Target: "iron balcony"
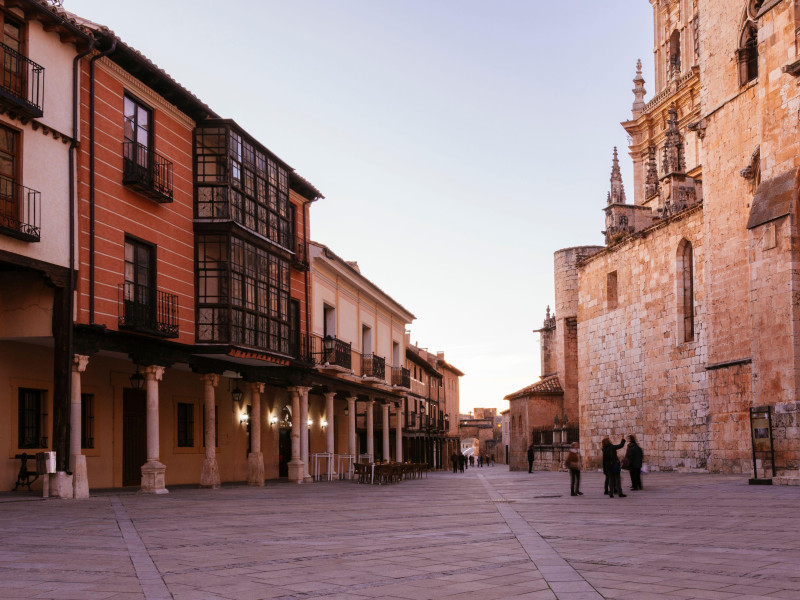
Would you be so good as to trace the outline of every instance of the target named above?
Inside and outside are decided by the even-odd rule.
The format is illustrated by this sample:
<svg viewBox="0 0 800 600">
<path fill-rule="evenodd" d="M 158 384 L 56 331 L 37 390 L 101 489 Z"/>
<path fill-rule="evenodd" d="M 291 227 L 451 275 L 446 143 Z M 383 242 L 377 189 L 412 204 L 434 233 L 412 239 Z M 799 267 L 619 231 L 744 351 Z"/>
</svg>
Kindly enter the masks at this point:
<svg viewBox="0 0 800 600">
<path fill-rule="evenodd" d="M 144 286 L 127 282 L 119 285 L 119 305 L 118 324 L 119 328 L 167 338 L 177 338 L 179 333 L 178 316 L 178 296 Z"/>
<path fill-rule="evenodd" d="M 402 367 L 393 367 L 392 370 L 392 385 L 405 388 L 410 389 L 411 385 L 410 381 L 410 373 L 409 369 Z"/>
<path fill-rule="evenodd" d="M 364 354 L 362 357 L 362 375 L 366 377 L 385 380 L 385 359 L 373 354 Z"/>
<path fill-rule="evenodd" d="M 40 218 L 41 214 L 41 193 L 23 186 L 12 179 L 4 176 L 0 176 L 0 233 L 12 237 L 26 241 L 39 242 L 41 238 Z"/>
<path fill-rule="evenodd" d="M 123 142 L 123 183 L 152 199 L 161 203 L 168 203 L 173 202 L 173 165 L 170 161 L 146 146 L 135 142 Z"/>
<path fill-rule="evenodd" d="M 38 118 L 43 116 L 43 104 L 44 68 L 5 44 L 0 43 L 0 53 L 2 53 L 2 79 L 0 83 L 0 102 L 12 111 L 29 118 Z"/>
</svg>

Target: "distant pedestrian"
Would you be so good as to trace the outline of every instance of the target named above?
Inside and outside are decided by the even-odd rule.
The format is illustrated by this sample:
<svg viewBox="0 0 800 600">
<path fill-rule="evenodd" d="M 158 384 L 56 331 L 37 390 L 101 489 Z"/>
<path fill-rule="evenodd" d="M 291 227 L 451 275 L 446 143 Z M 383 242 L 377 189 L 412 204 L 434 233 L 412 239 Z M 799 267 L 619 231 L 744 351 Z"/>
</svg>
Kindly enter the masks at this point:
<svg viewBox="0 0 800 600">
<path fill-rule="evenodd" d="M 466 457 L 462 454 L 459 454 L 459 458 L 458 460 L 460 473 L 464 473 L 465 471 L 467 461 Z"/>
<path fill-rule="evenodd" d="M 478 467 L 482 467 L 483 465 L 483 456 L 479 454 L 478 459 Z"/>
<path fill-rule="evenodd" d="M 566 458 L 565 464 L 570 473 L 570 482 L 571 496 L 584 495 L 580 490 L 580 476 L 582 468 L 582 458 L 580 454 L 579 446 L 578 442 L 573 442 Z"/>
<path fill-rule="evenodd" d="M 619 497 L 626 497 L 621 488 L 621 465 L 616 451 L 626 446 L 624 437 L 619 444 L 613 445 L 608 437 L 602 439 L 603 464 L 604 472 L 606 472 L 606 478 L 608 485 L 608 495 L 613 499 L 615 490 Z"/>
<path fill-rule="evenodd" d="M 469 458 L 469 465 L 470 467 L 474 467 L 474 463 L 475 459 L 474 460 L 474 455 L 470 455 Z"/>
<path fill-rule="evenodd" d="M 529 468 L 529 473 L 532 473 L 533 464 L 534 460 L 534 445 L 535 444 L 531 443 L 527 451 L 527 457 Z"/>
<path fill-rule="evenodd" d="M 461 454 L 456 451 L 451 455 L 452 469 L 453 473 L 457 473 L 458 472 L 459 462 L 459 455 Z"/>
<path fill-rule="evenodd" d="M 641 473 L 643 462 L 643 450 L 638 444 L 636 436 L 632 434 L 628 436 L 629 442 L 625 456 L 627 460 L 630 474 L 632 490 L 642 490 Z"/>
</svg>

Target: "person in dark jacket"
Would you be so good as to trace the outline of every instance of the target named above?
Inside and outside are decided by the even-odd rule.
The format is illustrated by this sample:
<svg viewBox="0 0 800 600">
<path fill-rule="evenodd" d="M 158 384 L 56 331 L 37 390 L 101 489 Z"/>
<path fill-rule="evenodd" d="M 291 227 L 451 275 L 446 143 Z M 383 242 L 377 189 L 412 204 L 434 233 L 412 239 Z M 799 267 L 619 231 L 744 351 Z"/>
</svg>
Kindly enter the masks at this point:
<svg viewBox="0 0 800 600">
<path fill-rule="evenodd" d="M 625 455 L 628 462 L 628 467 L 630 472 L 631 486 L 631 490 L 642 490 L 641 473 L 643 462 L 643 452 L 637 441 L 636 436 L 632 434 L 628 436 L 629 442 Z"/>
<path fill-rule="evenodd" d="M 456 450 L 451 456 L 452 468 L 452 470 L 454 474 L 458 472 L 459 462 L 459 454 Z"/>
<path fill-rule="evenodd" d="M 613 445 L 608 437 L 602 439 L 603 469 L 607 473 L 607 477 L 609 492 L 609 497 L 613 498 L 615 490 L 619 497 L 627 496 L 622 492 L 620 475 L 621 471 L 621 465 L 616 451 L 626 446 L 624 437 L 619 444 Z"/>
<path fill-rule="evenodd" d="M 529 473 L 532 473 L 532 469 L 534 460 L 534 445 L 535 444 L 531 443 L 527 451 L 527 458 L 529 466 Z"/>
</svg>

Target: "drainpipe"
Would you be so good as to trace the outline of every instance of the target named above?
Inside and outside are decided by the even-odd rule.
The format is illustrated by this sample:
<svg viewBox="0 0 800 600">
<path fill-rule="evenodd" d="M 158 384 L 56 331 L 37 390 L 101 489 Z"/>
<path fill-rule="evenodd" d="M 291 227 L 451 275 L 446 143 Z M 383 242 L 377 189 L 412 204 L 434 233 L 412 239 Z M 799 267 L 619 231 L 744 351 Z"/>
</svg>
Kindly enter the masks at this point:
<svg viewBox="0 0 800 600">
<path fill-rule="evenodd" d="M 72 90 L 73 112 L 73 126 L 72 139 L 69 149 L 69 190 L 68 194 L 69 202 L 69 269 L 67 287 L 67 310 L 69 314 L 66 319 L 67 333 L 67 349 L 70 365 L 65 374 L 67 392 L 71 395 L 72 383 L 72 368 L 74 337 L 74 317 L 75 303 L 74 299 L 75 289 L 76 260 L 75 243 L 76 239 L 75 222 L 76 211 L 75 176 L 75 152 L 78 146 L 79 126 L 79 108 L 80 104 L 79 91 L 79 66 L 82 59 L 94 50 L 95 40 L 91 39 L 87 50 L 76 55 L 73 64 L 73 85 Z M 70 474 L 69 469 L 68 450 L 63 459 L 65 467 L 64 471 Z M 70 411 L 66 411 L 66 416 L 68 423 L 71 415 Z"/>
<path fill-rule="evenodd" d="M 306 324 L 306 339 L 309 344 L 308 352 L 310 357 L 312 350 L 310 346 L 311 342 L 310 333 L 310 321 L 309 298 L 309 282 L 310 260 L 310 254 L 308 241 L 309 233 L 309 229 L 307 224 L 308 208 L 312 201 L 308 200 L 303 203 L 303 217 L 304 241 L 306 248 L 306 258 L 309 264 L 304 273 L 305 287 L 305 302 Z"/>
<path fill-rule="evenodd" d="M 89 291 L 89 321 L 91 325 L 95 324 L 95 63 L 98 59 L 106 56 L 115 51 L 118 39 L 114 38 L 110 48 L 96 55 L 90 59 L 90 83 L 89 106 L 90 147 L 89 152 L 90 161 L 89 184 Z"/>
</svg>

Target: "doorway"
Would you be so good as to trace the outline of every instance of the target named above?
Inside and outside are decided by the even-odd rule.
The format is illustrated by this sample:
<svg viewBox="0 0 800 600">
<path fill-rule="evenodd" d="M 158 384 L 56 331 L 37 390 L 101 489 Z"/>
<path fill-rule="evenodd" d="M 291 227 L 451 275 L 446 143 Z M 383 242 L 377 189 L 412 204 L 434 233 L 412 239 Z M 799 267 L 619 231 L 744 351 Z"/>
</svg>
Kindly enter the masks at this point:
<svg viewBox="0 0 800 600">
<path fill-rule="evenodd" d="M 125 388 L 123 392 L 123 445 L 122 486 L 141 486 L 141 468 L 147 460 L 146 401 L 146 392 L 142 390 L 137 390 Z"/>
<path fill-rule="evenodd" d="M 281 428 L 279 431 L 279 477 L 288 477 L 288 463 L 291 457 L 291 429 L 287 428 Z"/>
</svg>

